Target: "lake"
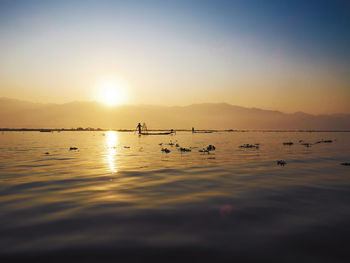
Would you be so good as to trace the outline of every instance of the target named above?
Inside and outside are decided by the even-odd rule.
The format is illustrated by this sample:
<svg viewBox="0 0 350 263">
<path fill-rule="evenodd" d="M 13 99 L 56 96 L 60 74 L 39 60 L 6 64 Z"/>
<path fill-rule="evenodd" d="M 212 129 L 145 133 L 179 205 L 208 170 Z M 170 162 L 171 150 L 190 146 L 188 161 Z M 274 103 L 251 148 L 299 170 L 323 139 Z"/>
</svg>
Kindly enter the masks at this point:
<svg viewBox="0 0 350 263">
<path fill-rule="evenodd" d="M 73 261 L 96 262 L 143 262 L 149 260 L 167 262 L 191 261 L 234 262 L 349 262 L 350 220 L 350 166 L 339 165 L 350 160 L 350 132 L 219 132 L 204 134 L 193 134 L 189 132 L 178 132 L 174 135 L 140 136 L 131 132 L 102 132 L 0 132 L 0 259 L 30 259 L 49 262 Z M 217 149 L 208 153 L 198 151 L 212 144 Z M 239 148 L 244 144 L 259 144 L 258 148 Z M 176 144 L 182 147 L 191 148 L 191 152 L 181 152 Z M 286 160 L 286 166 L 277 165 L 277 160 Z M 322 140 L 332 140 L 331 143 L 315 143 Z M 162 148 L 170 149 L 169 153 L 161 152 Z M 294 145 L 282 145 L 290 140 Z M 310 147 L 303 146 L 304 142 L 311 143 Z"/>
</svg>

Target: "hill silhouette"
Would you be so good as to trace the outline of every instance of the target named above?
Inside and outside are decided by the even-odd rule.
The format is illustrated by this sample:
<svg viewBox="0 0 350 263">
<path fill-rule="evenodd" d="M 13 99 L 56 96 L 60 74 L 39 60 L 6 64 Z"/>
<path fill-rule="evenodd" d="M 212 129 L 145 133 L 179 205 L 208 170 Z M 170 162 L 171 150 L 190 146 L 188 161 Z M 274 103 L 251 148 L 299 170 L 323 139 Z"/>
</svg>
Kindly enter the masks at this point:
<svg viewBox="0 0 350 263">
<path fill-rule="evenodd" d="M 148 126 L 154 129 L 166 129 L 171 128 L 180 129 L 190 129 L 194 127 L 198 129 L 265 129 L 294 130 L 298 129 L 309 130 L 350 130 L 350 114 L 314 115 L 301 112 L 289 114 L 278 111 L 265 110 L 256 108 L 248 108 L 222 103 L 213 103 L 195 104 L 187 106 L 169 106 L 131 105 L 124 105 L 113 107 L 107 107 L 96 102 L 74 102 L 63 104 L 45 104 L 35 103 L 6 98 L 0 98 L 0 128 L 70 128 L 83 127 L 129 129 L 133 129 L 138 122 L 146 122 Z"/>
</svg>

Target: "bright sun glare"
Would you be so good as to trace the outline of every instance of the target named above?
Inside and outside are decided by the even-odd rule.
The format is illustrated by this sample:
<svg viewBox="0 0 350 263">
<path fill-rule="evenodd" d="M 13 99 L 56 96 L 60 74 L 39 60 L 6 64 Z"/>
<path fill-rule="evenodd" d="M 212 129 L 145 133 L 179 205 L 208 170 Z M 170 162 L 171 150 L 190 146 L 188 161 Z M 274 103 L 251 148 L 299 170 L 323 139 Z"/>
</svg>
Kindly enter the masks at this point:
<svg viewBox="0 0 350 263">
<path fill-rule="evenodd" d="M 109 106 L 113 106 L 126 103 L 125 85 L 124 87 L 123 84 L 112 81 L 104 81 L 98 85 L 99 92 L 99 96 L 98 101 L 104 104 Z"/>
</svg>

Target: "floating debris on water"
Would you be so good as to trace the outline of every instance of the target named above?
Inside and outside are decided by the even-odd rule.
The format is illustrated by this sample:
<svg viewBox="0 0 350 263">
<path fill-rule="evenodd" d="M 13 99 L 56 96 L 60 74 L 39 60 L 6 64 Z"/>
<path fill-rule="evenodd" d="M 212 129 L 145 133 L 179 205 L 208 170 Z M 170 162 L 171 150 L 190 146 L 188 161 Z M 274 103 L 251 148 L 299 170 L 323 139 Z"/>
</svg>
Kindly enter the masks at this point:
<svg viewBox="0 0 350 263">
<path fill-rule="evenodd" d="M 341 163 L 341 165 L 346 166 L 350 166 L 350 162 L 345 162 Z"/>
<path fill-rule="evenodd" d="M 300 144 L 306 147 L 311 147 L 312 144 L 310 143 L 302 143 Z"/>
<path fill-rule="evenodd" d="M 283 145 L 288 145 L 289 146 L 295 144 L 292 142 L 283 142 Z"/>
<path fill-rule="evenodd" d="M 209 145 L 209 147 L 208 145 L 206 149 L 209 151 L 214 151 L 216 149 L 214 145 Z"/>
<path fill-rule="evenodd" d="M 277 165 L 284 166 L 288 163 L 287 162 L 283 160 L 278 160 L 277 163 Z"/>
<path fill-rule="evenodd" d="M 200 152 L 204 152 L 209 154 L 211 150 L 212 151 L 215 151 L 216 149 L 217 148 L 213 145 L 208 145 L 207 147 L 200 150 L 198 151 Z"/>
<path fill-rule="evenodd" d="M 324 140 L 323 143 L 332 143 L 334 141 L 332 140 Z"/>
<path fill-rule="evenodd" d="M 179 150 L 179 151 L 184 152 L 191 152 L 191 149 L 187 148 L 180 147 Z"/>
<path fill-rule="evenodd" d="M 246 144 L 239 146 L 239 148 L 252 148 L 259 149 L 259 144 Z"/>
<path fill-rule="evenodd" d="M 170 153 L 170 150 L 166 148 L 162 148 L 161 151 L 166 153 Z"/>
<path fill-rule="evenodd" d="M 314 144 L 327 143 L 331 143 L 334 141 L 332 140 L 320 140 L 322 141 L 318 141 Z"/>
<path fill-rule="evenodd" d="M 78 150 L 78 147 L 70 147 L 69 151 L 70 149 L 70 151 L 74 150 Z"/>
</svg>

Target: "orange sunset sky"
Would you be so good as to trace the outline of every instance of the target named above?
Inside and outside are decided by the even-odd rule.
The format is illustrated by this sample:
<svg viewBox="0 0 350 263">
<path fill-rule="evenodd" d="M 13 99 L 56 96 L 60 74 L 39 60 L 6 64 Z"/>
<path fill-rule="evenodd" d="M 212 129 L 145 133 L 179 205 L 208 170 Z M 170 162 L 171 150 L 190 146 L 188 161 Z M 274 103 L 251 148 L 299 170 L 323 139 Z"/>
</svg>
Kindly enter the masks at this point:
<svg viewBox="0 0 350 263">
<path fill-rule="evenodd" d="M 111 106 L 122 104 L 177 105 L 210 102 L 224 102 L 240 106 L 279 110 L 290 113 L 300 111 L 317 114 L 324 113 L 350 113 L 350 18 L 349 14 L 350 6 L 346 1 L 314 2 L 294 1 L 288 4 L 277 1 L 265 5 L 260 1 L 201 1 L 0 1 L 0 96 L 43 103 L 65 103 L 73 101 L 98 101 Z"/>
</svg>

